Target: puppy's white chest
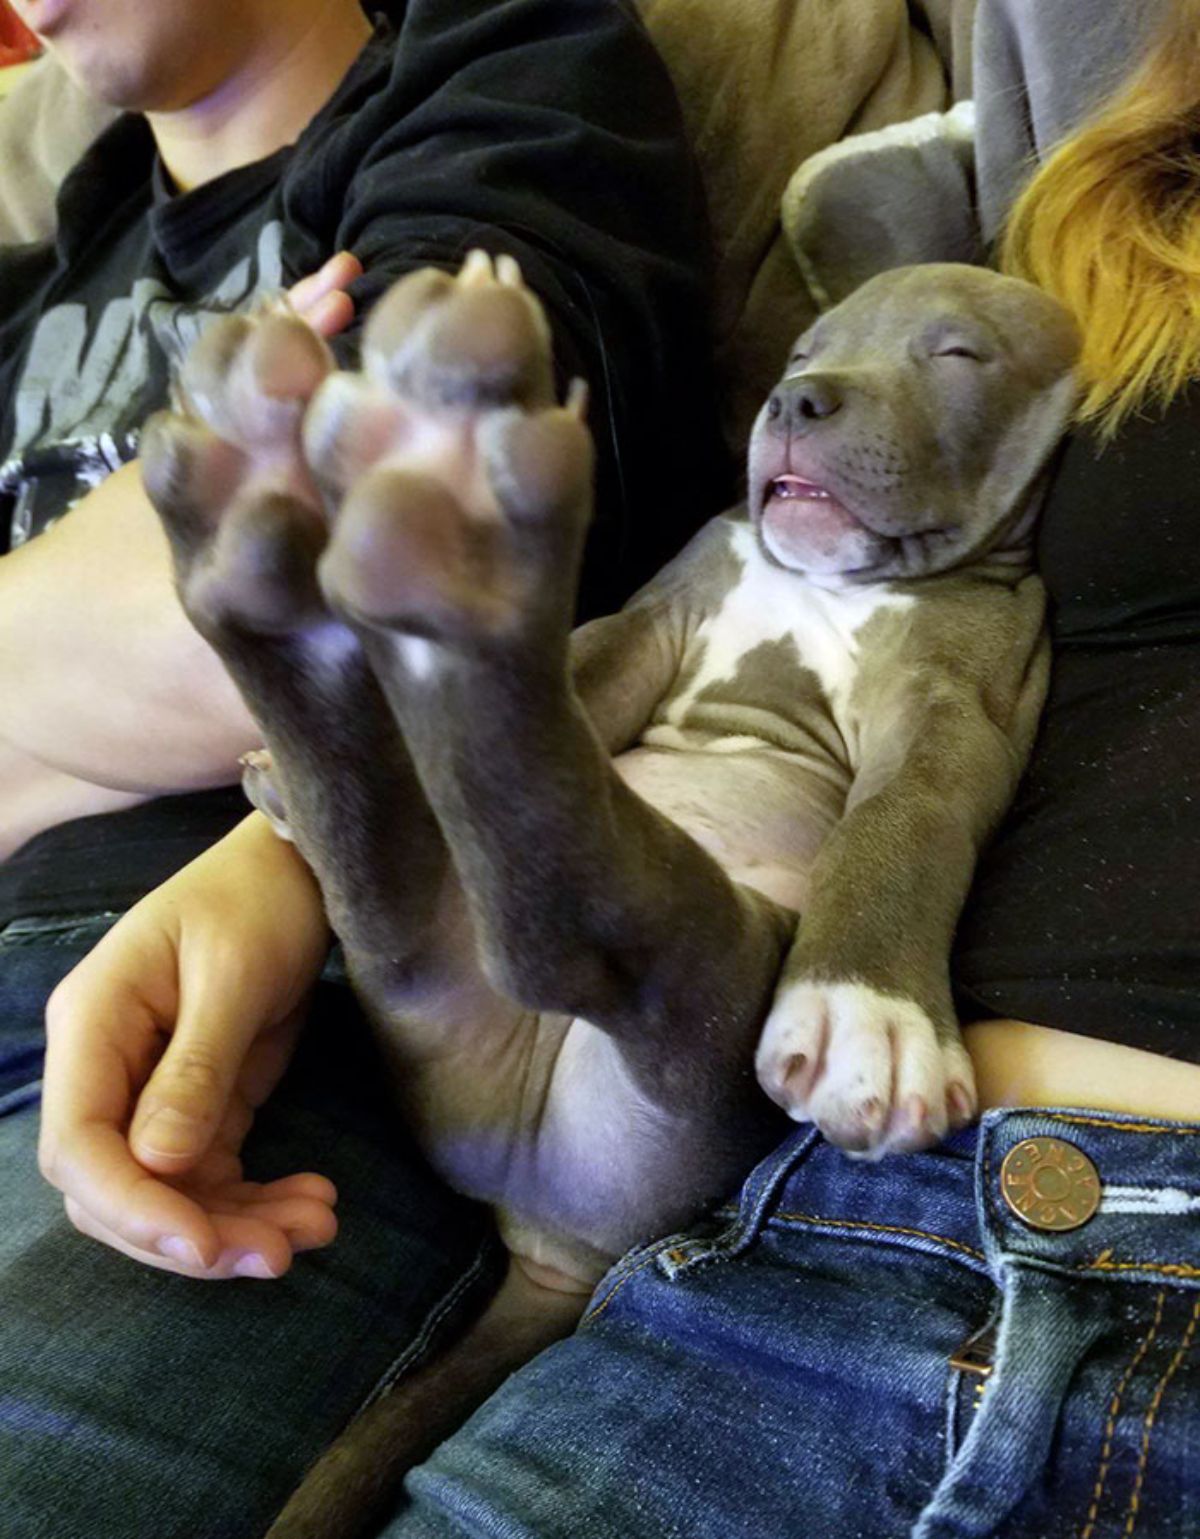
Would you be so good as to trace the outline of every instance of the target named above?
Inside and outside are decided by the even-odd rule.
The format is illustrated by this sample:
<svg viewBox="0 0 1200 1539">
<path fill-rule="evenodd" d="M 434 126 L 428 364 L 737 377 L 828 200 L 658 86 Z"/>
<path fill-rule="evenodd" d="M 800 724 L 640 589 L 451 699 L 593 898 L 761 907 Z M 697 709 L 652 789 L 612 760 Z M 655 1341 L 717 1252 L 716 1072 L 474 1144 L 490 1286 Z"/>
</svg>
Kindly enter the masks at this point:
<svg viewBox="0 0 1200 1539">
<path fill-rule="evenodd" d="M 703 651 L 697 670 L 667 711 L 667 721 L 681 726 L 695 700 L 714 685 L 735 677 L 743 660 L 761 646 L 792 640 L 799 664 L 812 673 L 836 717 L 854 689 L 863 661 L 862 637 L 869 622 L 886 611 L 898 615 L 911 608 L 915 600 L 883 583 L 824 587 L 805 575 L 773 565 L 764 555 L 749 525 L 736 525 L 731 534 L 731 550 L 742 560 L 741 574 L 701 633 Z"/>
</svg>

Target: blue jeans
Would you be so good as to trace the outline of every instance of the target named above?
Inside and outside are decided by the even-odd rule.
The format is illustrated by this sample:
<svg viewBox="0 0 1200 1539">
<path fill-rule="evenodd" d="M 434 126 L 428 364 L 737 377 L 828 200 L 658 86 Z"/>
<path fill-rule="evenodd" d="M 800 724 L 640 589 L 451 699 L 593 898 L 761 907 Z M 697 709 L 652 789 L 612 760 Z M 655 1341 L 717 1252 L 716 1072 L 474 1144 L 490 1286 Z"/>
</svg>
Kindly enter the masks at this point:
<svg viewBox="0 0 1200 1539">
<path fill-rule="evenodd" d="M 799 1131 L 747 1181 L 737 1205 L 692 1233 L 661 1240 L 624 1259 L 600 1285 L 582 1329 L 515 1376 L 410 1479 L 385 1539 L 869 1539 L 969 1539 L 1197 1539 L 1200 1511 L 1200 1128 L 1088 1113 L 996 1112 L 937 1152 L 856 1164 L 808 1131 Z M 1104 1182 L 1104 1206 L 1082 1229 L 1056 1235 L 1025 1227 L 1000 1200 L 999 1165 L 1007 1151 L 1034 1134 L 1066 1140 L 1091 1155 Z M 971 1340 L 981 1375 L 950 1361 Z"/>
<path fill-rule="evenodd" d="M 659 1240 L 623 1259 L 600 1285 L 582 1330 L 519 1372 L 411 1478 L 382 1539 L 903 1539 L 1186 1539 L 1200 1535 L 1200 1129 L 1086 1113 L 1004 1112 L 933 1153 L 855 1164 L 808 1132 L 798 1132 L 752 1174 L 736 1203 L 686 1234 Z M 8 1539 L 251 1539 L 261 1533 L 305 1466 L 362 1402 L 450 1330 L 496 1276 L 498 1258 L 485 1217 L 444 1190 L 395 1132 L 358 1014 L 340 985 L 325 984 L 298 1060 L 257 1126 L 248 1153 L 259 1176 L 316 1164 L 339 1182 L 343 1231 L 331 1250 L 304 1257 L 280 1283 L 202 1285 L 139 1268 L 74 1234 L 34 1166 L 41 1004 L 52 983 L 99 937 L 108 920 L 12 926 L 0 936 L 0 1531 Z M 1018 1222 L 999 1199 L 999 1164 L 1008 1150 L 1036 1133 L 1068 1140 L 1091 1155 L 1105 1185 L 1104 1207 L 1083 1229 L 1043 1235 Z M 986 1377 L 950 1362 L 966 1344 Z"/>
<path fill-rule="evenodd" d="M 246 1149 L 249 1172 L 261 1180 L 311 1167 L 329 1174 L 339 1188 L 340 1235 L 330 1250 L 303 1256 L 279 1282 L 203 1284 L 144 1268 L 76 1234 L 35 1164 L 44 999 L 117 916 L 76 920 L 18 922 L 0 931 L 0 1527 L 4 1539 L 248 1539 L 261 1534 L 311 1461 L 367 1399 L 439 1341 L 496 1281 L 501 1257 L 486 1214 L 437 1182 L 397 1130 L 362 1018 L 343 984 L 324 982 L 297 1059 L 257 1123 Z"/>
</svg>

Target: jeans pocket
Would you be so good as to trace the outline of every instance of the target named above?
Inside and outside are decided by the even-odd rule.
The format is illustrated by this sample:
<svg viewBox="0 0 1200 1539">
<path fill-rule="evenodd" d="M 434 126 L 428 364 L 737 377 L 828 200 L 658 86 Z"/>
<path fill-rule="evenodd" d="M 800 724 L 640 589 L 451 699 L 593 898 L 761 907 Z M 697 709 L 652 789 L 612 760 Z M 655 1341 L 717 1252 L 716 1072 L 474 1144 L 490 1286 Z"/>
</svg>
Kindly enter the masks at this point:
<svg viewBox="0 0 1200 1539">
<path fill-rule="evenodd" d="M 818 1130 L 807 1125 L 790 1134 L 780 1146 L 758 1164 L 744 1182 L 735 1201 L 689 1232 L 669 1237 L 668 1242 L 655 1246 L 653 1259 L 659 1271 L 669 1279 L 714 1262 L 736 1259 L 757 1242 L 775 1207 L 782 1188 L 822 1140 Z"/>
<path fill-rule="evenodd" d="M 585 1326 L 599 1317 L 630 1280 L 650 1265 L 670 1282 L 701 1267 L 738 1256 L 755 1243 L 781 1185 L 821 1137 L 814 1128 L 798 1129 L 750 1173 L 734 1201 L 695 1224 L 691 1230 L 661 1236 L 628 1251 L 609 1270 L 598 1283 L 581 1324 Z"/>
</svg>

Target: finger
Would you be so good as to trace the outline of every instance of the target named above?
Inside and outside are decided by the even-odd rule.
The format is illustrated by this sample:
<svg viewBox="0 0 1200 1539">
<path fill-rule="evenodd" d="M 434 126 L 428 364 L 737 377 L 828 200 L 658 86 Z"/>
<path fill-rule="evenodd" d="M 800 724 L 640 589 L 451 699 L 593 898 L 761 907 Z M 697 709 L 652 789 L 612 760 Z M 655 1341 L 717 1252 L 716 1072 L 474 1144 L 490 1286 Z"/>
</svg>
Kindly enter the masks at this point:
<svg viewBox="0 0 1200 1539">
<path fill-rule="evenodd" d="M 314 331 L 324 338 L 331 338 L 341 333 L 353 322 L 355 315 L 354 303 L 350 296 L 342 291 L 323 296 L 302 313 L 303 318 Z"/>
<path fill-rule="evenodd" d="M 278 1026 L 267 1028 L 250 1045 L 238 1074 L 236 1085 L 227 1103 L 221 1123 L 204 1154 L 186 1170 L 188 1186 L 228 1185 L 242 1180 L 240 1150 L 254 1120 L 256 1110 L 269 1096 L 288 1064 L 299 1032 L 303 1011 L 297 1010 Z"/>
<path fill-rule="evenodd" d="M 289 1064 L 306 1015 L 307 1005 L 306 999 L 279 1023 L 268 1027 L 255 1038 L 243 1062 L 237 1085 L 238 1093 L 251 1113 L 267 1100 Z"/>
<path fill-rule="evenodd" d="M 178 1192 L 155 1181 L 133 1157 L 122 1132 L 129 1110 L 132 1088 L 148 1074 L 162 1040 L 152 1014 L 140 1000 L 111 989 L 104 971 L 80 966 L 81 988 L 60 985 L 47 1010 L 48 1041 L 38 1159 L 45 1178 L 80 1208 L 90 1212 L 130 1243 L 152 1251 L 165 1239 L 203 1264 L 216 1256 L 216 1233 L 201 1209 Z M 115 1041 L 106 1034 L 109 1017 L 121 1020 L 122 1032 Z"/>
<path fill-rule="evenodd" d="M 261 1021 L 219 969 L 204 969 L 198 977 L 185 977 L 176 1029 L 166 1049 L 140 1094 L 130 1128 L 129 1143 L 136 1158 L 147 1168 L 166 1175 L 177 1175 L 193 1167 L 209 1148 L 230 1114 L 236 1081 Z M 242 1112 L 243 1131 L 250 1124 Z"/>
<path fill-rule="evenodd" d="M 236 1185 L 242 1181 L 243 1175 L 242 1161 L 235 1151 L 214 1144 L 194 1167 L 186 1173 L 186 1181 L 178 1184 L 203 1205 L 203 1192 L 210 1187 Z"/>
<path fill-rule="evenodd" d="M 333 1208 L 338 1200 L 337 1188 L 326 1177 L 310 1172 L 304 1172 L 265 1183 L 235 1181 L 224 1184 L 219 1194 L 222 1199 L 238 1203 L 249 1204 L 259 1201 L 269 1202 L 296 1197 L 308 1198 Z"/>
<path fill-rule="evenodd" d="M 318 1248 L 329 1244 L 337 1234 L 337 1218 L 327 1203 L 304 1197 L 242 1201 L 223 1200 L 213 1194 L 206 1194 L 205 1201 L 210 1215 L 220 1232 L 222 1220 L 241 1224 L 266 1226 L 264 1232 L 277 1232 L 285 1236 L 292 1248 L 297 1251 Z"/>
<path fill-rule="evenodd" d="M 131 1108 L 131 1085 L 143 1084 L 163 1051 L 165 1037 L 158 1024 L 162 1011 L 173 1014 L 175 1001 L 168 986 L 161 989 L 162 998 L 148 998 L 125 982 L 130 975 L 154 985 L 175 971 L 157 946 L 141 949 L 124 945 L 121 924 L 56 987 L 46 1007 L 47 1040 L 39 1150 L 43 1171 L 55 1185 L 61 1184 L 52 1172 L 61 1151 L 68 1158 L 75 1129 L 90 1123 L 125 1124 Z"/>
<path fill-rule="evenodd" d="M 213 1281 L 237 1278 L 268 1279 L 284 1275 L 292 1265 L 294 1250 L 286 1235 L 262 1220 L 218 1216 L 215 1221 L 220 1241 L 210 1263 L 200 1265 L 131 1243 L 122 1233 L 111 1229 L 92 1214 L 68 1200 L 68 1216 L 79 1231 L 144 1265 L 198 1280 Z"/>
<path fill-rule="evenodd" d="M 187 1266 L 199 1273 L 216 1262 L 222 1246 L 216 1226 L 201 1206 L 188 1195 L 154 1178 L 133 1159 L 125 1140 L 116 1128 L 100 1123 L 77 1127 L 69 1144 L 59 1151 L 58 1163 L 51 1177 L 66 1199 L 73 1224 L 88 1234 L 101 1229 L 126 1253 L 136 1251 Z"/>
<path fill-rule="evenodd" d="M 293 307 L 302 317 L 311 322 L 308 311 L 320 301 L 335 291 L 344 289 L 363 275 L 362 263 L 349 251 L 340 251 L 325 262 L 317 272 L 300 280 L 288 290 L 288 297 Z"/>
</svg>

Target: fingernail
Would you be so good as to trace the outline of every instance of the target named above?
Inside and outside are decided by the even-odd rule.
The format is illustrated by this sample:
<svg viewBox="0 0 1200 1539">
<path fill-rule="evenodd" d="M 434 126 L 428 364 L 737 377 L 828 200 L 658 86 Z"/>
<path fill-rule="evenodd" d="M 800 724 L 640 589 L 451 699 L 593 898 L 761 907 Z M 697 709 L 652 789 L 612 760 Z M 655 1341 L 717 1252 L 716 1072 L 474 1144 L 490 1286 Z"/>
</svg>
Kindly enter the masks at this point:
<svg viewBox="0 0 1200 1539">
<path fill-rule="evenodd" d="M 262 1256 L 256 1253 L 250 1253 L 239 1258 L 234 1267 L 234 1275 L 241 1277 L 264 1279 L 273 1279 L 276 1275 Z"/>
<path fill-rule="evenodd" d="M 192 1153 L 195 1149 L 197 1125 L 195 1120 L 172 1108 L 164 1108 L 154 1113 L 137 1135 L 137 1143 L 149 1152 L 171 1156 L 175 1156 Z"/>
<path fill-rule="evenodd" d="M 184 1238 L 176 1236 L 163 1237 L 158 1243 L 157 1249 L 165 1258 L 203 1270 L 203 1261 L 196 1247 Z"/>
</svg>

